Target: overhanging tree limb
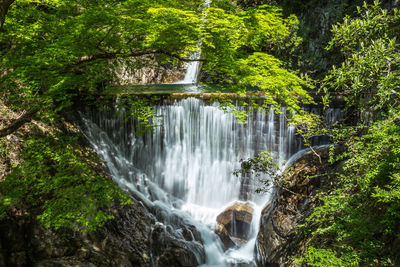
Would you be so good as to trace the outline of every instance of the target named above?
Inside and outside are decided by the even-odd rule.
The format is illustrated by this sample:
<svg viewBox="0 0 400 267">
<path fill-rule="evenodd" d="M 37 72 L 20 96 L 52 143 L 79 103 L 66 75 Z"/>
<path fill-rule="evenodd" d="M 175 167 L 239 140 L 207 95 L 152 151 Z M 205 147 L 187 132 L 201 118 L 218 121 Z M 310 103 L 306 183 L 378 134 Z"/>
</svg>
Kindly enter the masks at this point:
<svg viewBox="0 0 400 267">
<path fill-rule="evenodd" d="M 185 62 L 198 61 L 205 61 L 203 60 L 196 60 L 183 58 L 177 55 L 168 52 L 162 51 L 141 51 L 143 52 L 129 53 L 124 54 L 122 53 L 108 53 L 93 55 L 94 56 L 83 57 L 77 62 L 76 62 L 75 66 L 83 64 L 92 62 L 96 60 L 107 59 L 127 58 L 132 57 L 138 57 L 146 55 L 154 55 L 161 54 L 169 56 Z M 35 108 L 30 110 L 11 123 L 10 125 L 0 130 L 0 138 L 11 134 L 16 131 L 26 123 L 31 121 L 40 110 L 39 108 Z"/>
<path fill-rule="evenodd" d="M 101 59 L 112 59 L 123 58 L 138 57 L 148 55 L 164 55 L 175 58 L 179 60 L 184 62 L 203 61 L 205 60 L 200 59 L 191 59 L 183 58 L 178 55 L 164 51 L 156 50 L 152 51 L 143 51 L 131 53 L 106 53 L 83 57 L 75 64 L 79 65 Z"/>
<path fill-rule="evenodd" d="M 10 125 L 0 130 L 0 138 L 8 135 L 11 134 L 17 130 L 26 123 L 31 121 L 39 111 L 40 109 L 38 108 L 34 108 L 24 114 L 17 119 L 13 121 Z"/>
</svg>

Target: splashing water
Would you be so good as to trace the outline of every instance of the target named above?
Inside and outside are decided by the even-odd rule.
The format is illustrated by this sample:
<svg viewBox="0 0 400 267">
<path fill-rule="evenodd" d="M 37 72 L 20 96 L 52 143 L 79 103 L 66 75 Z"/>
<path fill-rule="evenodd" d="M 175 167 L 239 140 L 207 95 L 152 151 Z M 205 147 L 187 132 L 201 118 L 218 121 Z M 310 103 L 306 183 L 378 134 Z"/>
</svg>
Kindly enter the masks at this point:
<svg viewBox="0 0 400 267">
<path fill-rule="evenodd" d="M 247 243 L 239 248 L 231 249 L 224 253 L 219 239 L 212 231 L 219 213 L 236 201 L 240 199 L 240 192 L 243 180 L 233 175 L 233 171 L 240 169 L 240 160 L 250 158 L 263 151 L 272 152 L 275 158 L 283 165 L 286 160 L 298 150 L 294 149 L 300 146 L 293 127 L 287 125 L 283 107 L 280 115 L 275 115 L 272 108 L 267 112 L 260 110 L 250 113 L 246 124 L 239 124 L 233 114 L 222 111 L 217 104 L 207 105 L 200 99 L 190 98 L 154 107 L 156 114 L 162 118 L 161 126 L 140 136 L 133 134 L 140 127 L 134 119 L 127 120 L 123 109 L 106 111 L 88 110 L 83 115 L 84 132 L 93 147 L 106 163 L 115 181 L 125 187 L 150 206 L 156 206 L 167 214 L 172 213 L 189 221 L 201 232 L 207 257 L 205 266 L 226 266 L 242 262 L 252 263 L 261 210 L 271 195 L 267 194 L 261 196 L 253 193 L 257 185 L 251 184 L 248 189 L 249 200 L 254 203 L 255 211 L 251 226 L 250 239 Z M 334 116 L 332 111 L 329 118 Z"/>
</svg>

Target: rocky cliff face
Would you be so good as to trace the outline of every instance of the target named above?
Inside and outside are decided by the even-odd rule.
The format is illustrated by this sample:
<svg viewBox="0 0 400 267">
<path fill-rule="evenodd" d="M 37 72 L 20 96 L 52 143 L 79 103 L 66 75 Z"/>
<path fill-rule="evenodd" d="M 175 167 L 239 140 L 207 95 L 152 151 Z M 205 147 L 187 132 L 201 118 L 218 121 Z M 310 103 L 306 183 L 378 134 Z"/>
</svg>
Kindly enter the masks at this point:
<svg viewBox="0 0 400 267">
<path fill-rule="evenodd" d="M 162 65 L 156 63 L 156 58 L 151 56 L 144 56 L 134 60 L 121 62 L 114 62 L 111 64 L 116 64 L 119 66 L 117 72 L 115 73 L 116 79 L 114 82 L 119 85 L 131 85 L 154 84 L 166 84 L 176 82 L 182 80 L 184 77 L 186 72 L 186 68 L 184 64 L 177 64 L 175 65 L 170 63 L 160 64 Z"/>
<path fill-rule="evenodd" d="M 310 151 L 305 154 L 295 162 L 290 169 L 285 172 L 279 183 L 285 186 L 278 190 L 277 196 L 274 201 L 266 206 L 262 212 L 260 223 L 260 230 L 256 241 L 257 259 L 259 266 L 294 266 L 293 258 L 301 254 L 308 239 L 295 231 L 298 225 L 304 223 L 304 220 L 310 215 L 313 208 L 317 205 L 316 194 L 317 190 L 328 190 L 334 186 L 334 177 L 330 174 L 340 166 L 328 164 L 329 154 L 329 148 L 316 150 L 319 156 Z"/>
</svg>

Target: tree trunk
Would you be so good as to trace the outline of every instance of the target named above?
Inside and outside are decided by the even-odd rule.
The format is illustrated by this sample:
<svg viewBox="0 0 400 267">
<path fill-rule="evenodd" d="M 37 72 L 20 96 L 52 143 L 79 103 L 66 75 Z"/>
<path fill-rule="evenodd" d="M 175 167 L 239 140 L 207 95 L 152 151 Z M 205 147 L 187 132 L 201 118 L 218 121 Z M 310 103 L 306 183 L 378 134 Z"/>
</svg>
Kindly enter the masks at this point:
<svg viewBox="0 0 400 267">
<path fill-rule="evenodd" d="M 9 8 L 11 5 L 15 0 L 0 0 L 0 32 L 2 28 L 5 21 L 5 18 Z"/>
</svg>

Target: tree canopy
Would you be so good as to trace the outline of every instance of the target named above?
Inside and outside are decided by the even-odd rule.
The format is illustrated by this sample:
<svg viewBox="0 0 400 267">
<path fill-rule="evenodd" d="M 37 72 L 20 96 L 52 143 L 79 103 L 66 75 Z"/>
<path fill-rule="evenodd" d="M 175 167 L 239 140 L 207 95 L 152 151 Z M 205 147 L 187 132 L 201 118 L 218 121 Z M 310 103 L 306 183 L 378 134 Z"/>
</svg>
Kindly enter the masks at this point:
<svg viewBox="0 0 400 267">
<path fill-rule="evenodd" d="M 40 1 L 18 0 L 11 6 L 1 34 L 2 59 L 0 63 L 4 72 L 1 78 L 2 94 L 7 95 L 14 105 L 28 109 L 37 106 L 47 106 L 59 110 L 70 104 L 74 96 L 91 93 L 97 93 L 107 85 L 118 82 L 115 73 L 119 66 L 115 60 L 128 60 L 125 65 L 134 70 L 140 68 L 144 63 L 139 56 L 148 55 L 156 56 L 155 64 L 188 60 L 201 41 L 204 60 L 203 68 L 209 81 L 224 83 L 258 86 L 269 94 L 279 96 L 280 92 L 270 88 L 275 79 L 291 91 L 291 95 L 286 93 L 283 99 L 293 95 L 290 102 L 297 102 L 298 96 L 308 99 L 303 88 L 308 85 L 294 74 L 284 70 L 281 63 L 271 55 L 273 47 L 279 46 L 293 39 L 292 26 L 299 22 L 293 17 L 283 18 L 280 9 L 272 6 L 262 6 L 242 11 L 237 5 L 225 10 L 216 6 L 205 10 L 201 1 L 137 1 L 133 0 L 105 2 L 101 1 Z M 261 63 L 266 60 L 273 64 L 269 67 L 270 75 L 266 69 L 267 65 Z M 257 81 L 249 77 L 257 73 Z M 139 58 L 135 62 L 131 58 Z"/>
<path fill-rule="evenodd" d="M 202 1 L 166 0 L 115 0 L 111 1 L 95 0 L 17 0 L 0 2 L 1 27 L 0 36 L 0 91 L 1 101 L 14 110 L 26 113 L 8 127 L 0 130 L 0 137 L 13 133 L 22 125 L 34 118 L 50 125 L 56 123 L 62 112 L 84 98 L 101 94 L 108 86 L 118 84 L 118 72 L 122 64 L 133 72 L 148 64 L 152 67 L 168 62 L 174 64 L 191 60 L 191 56 L 201 44 L 203 68 L 207 82 L 235 85 L 240 91 L 249 86 L 257 87 L 265 92 L 267 103 L 277 105 L 285 104 L 294 111 L 300 111 L 301 102 L 312 102 L 305 89 L 311 86 L 291 70 L 285 69 L 285 64 L 273 55 L 275 51 L 293 48 L 302 40 L 296 36 L 297 19 L 293 16 L 286 18 L 282 17 L 282 10 L 274 6 L 266 5 L 244 9 L 231 1 L 217 1 L 207 9 Z M 109 187 L 108 183 L 94 173 L 83 163 L 79 163 L 79 155 L 56 145 L 64 136 L 42 135 L 26 142 L 23 155 L 25 162 L 16 167 L 0 184 L 4 206 L 33 204 L 39 207 L 39 217 L 45 225 L 54 227 L 69 226 L 76 222 L 88 229 L 93 229 L 109 218 L 99 208 L 112 205 L 112 198 L 125 203 L 124 197 Z M 94 179 L 105 186 L 91 187 Z M 149 62 L 141 59 L 149 54 L 154 60 Z M 72 149 L 75 140 L 69 140 L 67 148 Z M 67 199 L 81 204 L 73 206 L 67 203 Z M 51 146 L 56 151 L 47 151 L 46 146 Z M 71 183 L 60 186 L 68 178 Z M 31 199 L 41 199 L 38 203 L 34 204 Z M 64 160 L 72 156 L 74 162 Z M 140 101 L 134 107 L 142 106 Z M 60 192 L 68 192 L 66 197 Z M 146 114 L 141 117 L 148 119 Z"/>
</svg>

